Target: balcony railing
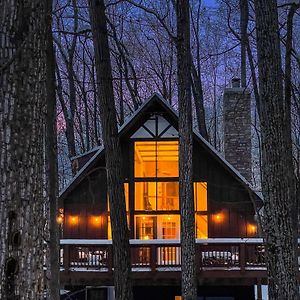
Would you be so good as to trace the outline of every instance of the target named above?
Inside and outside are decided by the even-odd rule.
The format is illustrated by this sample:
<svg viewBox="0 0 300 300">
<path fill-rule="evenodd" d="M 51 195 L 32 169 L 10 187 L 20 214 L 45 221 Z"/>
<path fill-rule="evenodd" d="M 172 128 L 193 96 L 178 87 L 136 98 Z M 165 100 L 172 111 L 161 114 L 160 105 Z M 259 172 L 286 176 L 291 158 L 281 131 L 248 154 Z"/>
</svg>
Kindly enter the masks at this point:
<svg viewBox="0 0 300 300">
<path fill-rule="evenodd" d="M 261 239 L 208 239 L 204 240 L 196 240 L 196 266 L 198 271 L 227 269 L 225 270 L 239 270 L 243 271 L 260 270 L 265 270 L 265 250 Z M 62 271 L 96 271 L 109 273 L 113 271 L 112 246 L 112 242 L 108 240 L 61 240 L 60 261 Z M 132 272 L 144 271 L 146 272 L 165 271 L 180 271 L 181 261 L 181 255 L 180 242 L 176 240 L 130 240 Z"/>
</svg>

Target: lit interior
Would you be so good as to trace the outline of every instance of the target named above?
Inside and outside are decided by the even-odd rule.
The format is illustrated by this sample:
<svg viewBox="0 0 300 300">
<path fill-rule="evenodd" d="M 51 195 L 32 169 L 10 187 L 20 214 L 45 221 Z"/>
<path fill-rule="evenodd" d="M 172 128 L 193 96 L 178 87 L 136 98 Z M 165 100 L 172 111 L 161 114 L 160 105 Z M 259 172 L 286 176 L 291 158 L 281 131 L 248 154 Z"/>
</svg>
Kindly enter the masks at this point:
<svg viewBox="0 0 300 300">
<path fill-rule="evenodd" d="M 136 228 L 135 229 L 137 239 L 147 240 L 154 239 L 180 239 L 180 215 L 140 215 L 135 217 L 135 224 Z"/>
<path fill-rule="evenodd" d="M 195 209 L 197 211 L 207 211 L 207 183 L 205 182 L 195 182 L 194 185 L 194 191 Z"/>
<path fill-rule="evenodd" d="M 195 220 L 196 224 L 196 238 L 199 239 L 204 239 L 208 238 L 208 221 L 207 215 L 202 215 L 196 214 Z"/>
<path fill-rule="evenodd" d="M 146 211 L 159 210 L 179 210 L 179 186 L 178 182 L 135 182 L 135 210 L 142 210 Z"/>
<path fill-rule="evenodd" d="M 135 177 L 143 178 L 144 177 L 179 177 L 178 164 L 178 141 L 141 141 L 135 143 L 134 161 L 135 165 L 134 172 L 135 170 Z"/>
</svg>

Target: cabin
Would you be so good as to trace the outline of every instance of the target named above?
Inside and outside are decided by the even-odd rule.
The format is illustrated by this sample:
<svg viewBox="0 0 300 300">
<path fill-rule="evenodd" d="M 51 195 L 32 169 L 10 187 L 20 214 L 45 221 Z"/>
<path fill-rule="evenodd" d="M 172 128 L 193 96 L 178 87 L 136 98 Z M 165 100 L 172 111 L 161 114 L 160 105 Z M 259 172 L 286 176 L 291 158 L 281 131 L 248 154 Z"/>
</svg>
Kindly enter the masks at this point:
<svg viewBox="0 0 300 300">
<path fill-rule="evenodd" d="M 179 179 L 179 166 L 178 115 L 170 105 L 160 95 L 154 94 L 118 129 L 122 151 L 124 186 L 128 224 L 130 231 L 131 260 L 135 299 L 177 300 L 181 299 L 180 284 L 181 273 Z M 260 239 L 257 221 L 257 213 L 262 203 L 260 196 L 252 190 L 250 182 L 245 178 L 249 172 L 245 166 L 249 159 L 241 160 L 247 151 L 251 156 L 251 146 L 242 143 L 236 144 L 237 133 L 227 139 L 234 147 L 243 175 L 205 140 L 198 132 L 193 132 L 193 183 L 194 189 L 197 273 L 199 288 L 199 300 L 255 300 L 255 293 L 260 293 L 260 285 L 266 281 L 266 269 L 264 263 L 264 248 Z M 105 149 L 100 147 L 73 159 L 77 173 L 66 188 L 60 193 L 58 222 L 61 228 L 60 255 L 62 287 L 78 299 L 113 299 L 113 273 L 110 211 L 107 194 L 105 163 Z M 243 95 L 244 90 L 236 87 L 228 90 L 227 96 L 229 100 L 238 99 L 237 95 Z M 225 147 L 225 156 L 229 152 L 230 159 L 234 161 L 234 155 Z M 237 113 L 233 113 L 231 119 L 236 121 L 239 117 Z M 242 135 L 251 130 L 239 129 Z M 230 120 L 230 112 L 226 111 L 227 116 Z M 249 102 L 248 95 L 245 99 Z"/>
</svg>

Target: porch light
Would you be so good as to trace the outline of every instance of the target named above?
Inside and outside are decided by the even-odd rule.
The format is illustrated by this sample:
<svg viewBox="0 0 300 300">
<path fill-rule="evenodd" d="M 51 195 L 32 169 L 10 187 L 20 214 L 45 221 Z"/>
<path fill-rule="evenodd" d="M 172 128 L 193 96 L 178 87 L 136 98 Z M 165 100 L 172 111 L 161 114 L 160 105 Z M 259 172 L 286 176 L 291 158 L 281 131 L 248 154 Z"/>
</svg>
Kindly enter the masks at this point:
<svg viewBox="0 0 300 300">
<path fill-rule="evenodd" d="M 60 214 L 57 218 L 57 222 L 58 224 L 62 224 L 63 222 L 63 218 Z"/>
<path fill-rule="evenodd" d="M 58 224 L 59 224 L 59 225 L 63 223 L 64 216 L 64 212 L 63 208 L 60 208 L 59 211 L 59 213 L 56 219 Z"/>
<path fill-rule="evenodd" d="M 70 219 L 70 224 L 73 225 L 77 225 L 78 223 L 78 216 L 70 216 L 69 221 Z"/>
<path fill-rule="evenodd" d="M 248 223 L 247 226 L 247 230 L 248 234 L 253 235 L 255 235 L 257 232 L 257 226 L 253 224 Z"/>
<path fill-rule="evenodd" d="M 92 223 L 97 226 L 101 225 L 101 220 L 102 222 L 101 216 L 93 216 L 92 219 Z"/>
<path fill-rule="evenodd" d="M 220 212 L 221 213 L 214 214 L 213 217 L 213 221 L 216 223 L 222 223 L 224 220 L 224 214 Z"/>
</svg>

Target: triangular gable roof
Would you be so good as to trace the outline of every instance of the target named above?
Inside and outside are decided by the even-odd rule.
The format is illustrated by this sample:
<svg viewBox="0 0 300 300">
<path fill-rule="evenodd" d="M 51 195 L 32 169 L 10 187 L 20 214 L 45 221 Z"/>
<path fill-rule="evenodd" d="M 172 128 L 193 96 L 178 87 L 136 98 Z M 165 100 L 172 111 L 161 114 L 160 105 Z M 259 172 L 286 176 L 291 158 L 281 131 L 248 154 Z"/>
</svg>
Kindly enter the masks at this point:
<svg viewBox="0 0 300 300">
<path fill-rule="evenodd" d="M 253 193 L 262 201 L 262 197 L 256 192 L 254 190 L 251 183 L 241 175 L 239 171 L 233 166 L 210 144 L 201 136 L 199 132 L 194 129 L 193 131 L 194 135 L 203 147 L 237 179 L 245 188 Z M 155 102 L 159 103 L 164 109 L 172 115 L 172 117 L 178 120 L 178 114 L 162 96 L 156 93 L 154 93 L 151 97 L 146 100 L 126 121 L 119 129 L 119 135 L 121 136 L 130 129 L 133 123 Z M 102 146 L 100 147 L 96 147 L 97 151 L 92 157 L 79 171 L 72 179 L 66 187 L 60 192 L 59 197 L 61 200 L 67 196 L 84 178 L 84 176 L 89 169 L 93 166 L 104 153 L 104 147 Z M 90 152 L 94 151 L 92 149 Z"/>
</svg>

